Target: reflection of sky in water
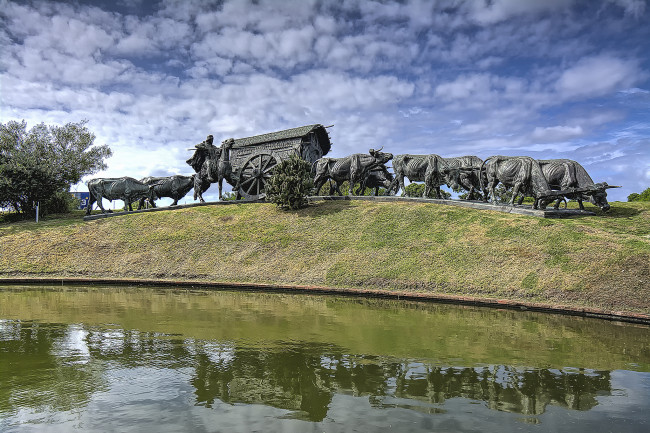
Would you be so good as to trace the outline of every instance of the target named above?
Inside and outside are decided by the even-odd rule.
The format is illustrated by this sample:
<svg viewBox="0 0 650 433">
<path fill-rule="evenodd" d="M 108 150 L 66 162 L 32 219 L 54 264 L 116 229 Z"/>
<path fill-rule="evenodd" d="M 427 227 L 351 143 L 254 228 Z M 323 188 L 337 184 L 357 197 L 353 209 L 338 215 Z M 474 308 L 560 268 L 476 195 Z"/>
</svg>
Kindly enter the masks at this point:
<svg viewBox="0 0 650 433">
<path fill-rule="evenodd" d="M 91 357 L 86 339 L 88 332 L 83 328 L 81 324 L 70 324 L 66 330 L 64 338 L 54 345 L 52 353 L 61 358 L 68 359 L 68 362 L 75 363 L 87 363 Z"/>
<path fill-rule="evenodd" d="M 209 342 L 203 345 L 203 349 L 212 363 L 219 365 L 226 365 L 230 363 L 234 358 L 234 348 L 233 344 Z"/>
</svg>

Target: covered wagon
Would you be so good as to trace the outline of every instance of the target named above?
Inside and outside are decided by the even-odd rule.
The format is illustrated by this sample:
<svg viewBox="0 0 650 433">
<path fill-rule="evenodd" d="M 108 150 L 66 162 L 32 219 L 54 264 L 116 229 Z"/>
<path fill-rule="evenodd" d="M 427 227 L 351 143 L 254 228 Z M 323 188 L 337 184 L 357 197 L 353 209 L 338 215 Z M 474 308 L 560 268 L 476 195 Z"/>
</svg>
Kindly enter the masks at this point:
<svg viewBox="0 0 650 433">
<path fill-rule="evenodd" d="M 331 147 L 330 137 L 325 127 L 319 123 L 275 132 L 243 138 L 235 139 L 230 150 L 230 161 L 232 166 L 233 178 L 237 183 L 232 187 L 237 189 L 240 195 L 249 199 L 255 199 L 263 196 L 265 186 L 275 166 L 295 153 L 310 163 L 314 162 L 328 153 Z"/>
</svg>

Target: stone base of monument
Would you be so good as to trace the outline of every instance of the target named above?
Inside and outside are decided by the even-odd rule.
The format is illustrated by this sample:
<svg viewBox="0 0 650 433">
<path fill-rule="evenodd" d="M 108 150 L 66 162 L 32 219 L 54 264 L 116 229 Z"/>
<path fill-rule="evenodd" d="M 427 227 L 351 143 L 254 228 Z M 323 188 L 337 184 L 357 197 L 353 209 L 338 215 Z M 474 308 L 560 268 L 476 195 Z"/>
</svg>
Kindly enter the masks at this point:
<svg viewBox="0 0 650 433">
<path fill-rule="evenodd" d="M 258 199 L 254 200 L 231 200 L 200 203 L 194 203 L 172 206 L 168 206 L 152 208 L 130 211 L 126 211 L 106 213 L 100 213 L 83 216 L 84 221 L 88 221 L 116 216 L 121 216 L 133 214 L 138 214 L 150 212 L 168 211 L 203 206 L 211 206 L 232 205 L 252 203 L 264 203 L 265 199 Z"/>
<path fill-rule="evenodd" d="M 360 200 L 390 202 L 406 202 L 429 203 L 463 207 L 477 209 L 527 215 L 545 218 L 563 218 L 579 216 L 596 216 L 594 212 L 576 209 L 555 209 L 551 207 L 544 209 L 533 209 L 531 205 L 518 205 L 512 206 L 505 204 L 501 205 L 497 205 L 480 201 L 441 199 L 429 199 L 413 197 L 387 196 L 314 196 L 309 198 L 309 201 L 334 200 Z"/>
<path fill-rule="evenodd" d="M 438 204 L 509 213 L 528 215 L 544 218 L 563 218 L 579 216 L 595 216 L 594 212 L 575 209 L 555 209 L 551 207 L 546 209 L 533 209 L 531 205 L 518 205 L 514 206 L 504 205 L 496 205 L 479 201 L 440 199 L 428 199 L 412 197 L 388 196 L 309 196 L 309 202 L 323 201 L 354 200 L 385 202 L 410 202 Z M 256 200 L 242 200 L 236 201 L 232 200 L 200 203 L 195 203 L 173 206 L 152 208 L 132 211 L 105 213 L 101 213 L 84 216 L 84 221 L 88 221 L 116 216 L 162 211 L 167 211 L 202 206 L 211 206 L 232 205 L 252 203 L 264 203 L 264 199 Z"/>
</svg>

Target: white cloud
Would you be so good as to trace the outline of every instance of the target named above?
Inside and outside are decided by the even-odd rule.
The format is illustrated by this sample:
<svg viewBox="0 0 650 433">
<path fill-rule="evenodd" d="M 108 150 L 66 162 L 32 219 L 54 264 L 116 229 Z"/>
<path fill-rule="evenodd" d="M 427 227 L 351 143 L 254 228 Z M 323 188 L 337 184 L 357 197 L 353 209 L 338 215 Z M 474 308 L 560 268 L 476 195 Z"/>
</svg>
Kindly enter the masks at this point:
<svg viewBox="0 0 650 433">
<path fill-rule="evenodd" d="M 471 18 L 480 24 L 494 24 L 508 19 L 514 16 L 527 14 L 534 15 L 538 13 L 564 9 L 573 4 L 575 0 L 546 0 L 542 1 L 536 0 L 493 0 L 489 2 L 485 1 L 470 1 L 471 6 Z"/>
<path fill-rule="evenodd" d="M 596 97 L 628 88 L 638 82 L 643 75 L 636 62 L 619 58 L 611 55 L 600 55 L 580 59 L 577 63 L 564 71 L 556 83 L 556 88 L 561 97 L 565 98 L 588 97 Z"/>
<path fill-rule="evenodd" d="M 568 140 L 582 136 L 584 132 L 581 126 L 554 126 L 550 127 L 536 127 L 531 136 L 534 141 L 539 142 L 555 142 Z"/>
</svg>

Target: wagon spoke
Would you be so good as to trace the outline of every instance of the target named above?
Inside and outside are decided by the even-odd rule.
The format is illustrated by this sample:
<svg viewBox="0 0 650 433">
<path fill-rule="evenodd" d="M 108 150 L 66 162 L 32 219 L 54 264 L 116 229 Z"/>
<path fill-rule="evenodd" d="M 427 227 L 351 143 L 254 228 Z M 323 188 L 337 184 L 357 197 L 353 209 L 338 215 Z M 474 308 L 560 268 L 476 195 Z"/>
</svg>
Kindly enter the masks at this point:
<svg viewBox="0 0 650 433">
<path fill-rule="evenodd" d="M 256 179 L 252 178 L 250 178 L 245 180 L 241 183 L 241 187 L 244 188 L 245 186 L 246 185 L 253 182 Z"/>
<path fill-rule="evenodd" d="M 251 191 L 256 184 L 255 179 L 251 179 L 252 181 L 249 188 L 246 191 L 247 194 L 251 194 Z"/>
<path fill-rule="evenodd" d="M 271 165 L 273 161 L 273 159 L 271 158 L 267 158 L 265 164 L 264 163 L 264 167 L 261 168 L 266 171 L 267 169 L 268 171 L 269 165 Z"/>
</svg>

